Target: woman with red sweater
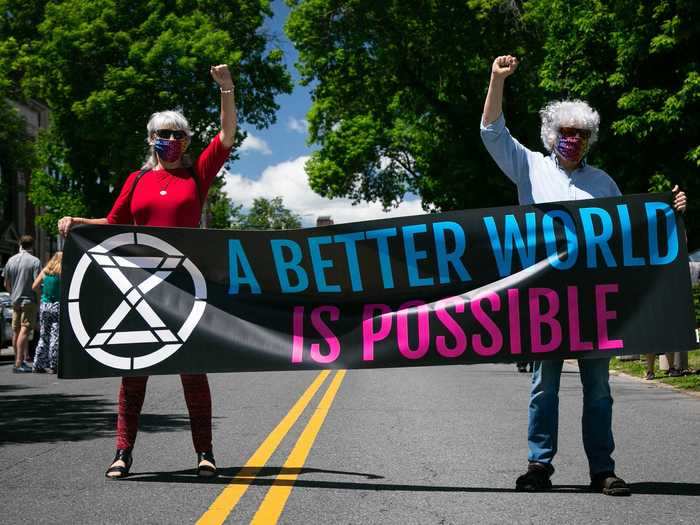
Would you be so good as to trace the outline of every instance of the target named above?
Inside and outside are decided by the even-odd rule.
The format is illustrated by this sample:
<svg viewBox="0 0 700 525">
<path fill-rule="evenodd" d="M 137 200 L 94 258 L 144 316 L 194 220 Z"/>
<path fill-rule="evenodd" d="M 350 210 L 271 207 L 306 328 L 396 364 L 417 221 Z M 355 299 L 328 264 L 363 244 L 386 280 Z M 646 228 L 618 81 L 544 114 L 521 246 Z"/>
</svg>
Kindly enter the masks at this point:
<svg viewBox="0 0 700 525">
<path fill-rule="evenodd" d="M 193 164 L 185 153 L 191 141 L 192 133 L 184 116 L 176 111 L 166 111 L 152 114 L 147 126 L 150 153 L 144 166 L 129 176 L 107 217 L 94 219 L 75 217 L 63 217 L 58 223 L 59 232 L 65 236 L 74 224 L 129 224 L 164 227 L 198 227 L 203 202 L 214 178 L 229 156 L 236 134 L 236 119 L 233 82 L 227 64 L 211 67 L 211 74 L 221 90 L 221 129 Z M 204 477 L 217 474 L 212 450 L 211 397 L 206 374 L 182 374 L 181 379 L 190 418 L 192 437 L 197 457 L 197 474 Z M 112 480 L 127 476 L 132 463 L 132 452 L 138 428 L 138 418 L 144 401 L 147 377 L 124 377 L 121 384 L 118 409 L 116 455 L 105 475 Z"/>
</svg>

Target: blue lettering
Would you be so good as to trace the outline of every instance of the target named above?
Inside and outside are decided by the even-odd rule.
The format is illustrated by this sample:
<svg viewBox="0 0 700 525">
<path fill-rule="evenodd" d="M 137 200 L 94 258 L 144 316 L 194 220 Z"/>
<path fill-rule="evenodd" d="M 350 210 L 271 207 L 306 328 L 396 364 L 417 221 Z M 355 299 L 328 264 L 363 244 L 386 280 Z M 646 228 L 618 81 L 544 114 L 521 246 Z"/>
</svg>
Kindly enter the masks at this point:
<svg viewBox="0 0 700 525">
<path fill-rule="evenodd" d="M 527 246 L 524 241 L 517 219 L 511 214 L 504 216 L 503 246 L 502 247 L 495 221 L 491 216 L 483 217 L 485 223 L 500 276 L 504 277 L 513 273 L 512 262 L 513 244 L 518 253 L 523 269 L 535 265 L 536 249 L 536 215 L 531 212 L 525 214 Z"/>
<path fill-rule="evenodd" d="M 434 285 L 434 281 L 432 277 L 428 278 L 420 278 L 416 261 L 422 260 L 427 258 L 427 252 L 424 250 L 416 250 L 414 235 L 427 232 L 427 228 L 425 224 L 406 226 L 402 228 L 407 269 L 410 287 Z"/>
<path fill-rule="evenodd" d="M 567 270 L 573 267 L 577 260 L 578 256 L 578 241 L 576 233 L 576 227 L 572 217 L 566 212 L 562 210 L 554 210 L 546 212 L 542 220 L 542 226 L 547 256 L 551 266 L 559 270 Z M 562 260 L 561 255 L 558 250 L 554 228 L 554 219 L 558 219 L 562 224 L 564 228 L 564 233 L 567 245 L 565 254 L 567 259 Z"/>
<path fill-rule="evenodd" d="M 673 209 L 668 204 L 660 202 L 646 202 L 645 206 L 648 224 L 648 234 L 650 258 L 651 265 L 662 265 L 670 263 L 678 257 L 679 246 L 677 228 Z M 660 211 L 664 214 L 666 225 L 666 235 L 668 246 L 668 253 L 664 256 L 660 256 L 660 250 L 657 230 L 658 212 Z"/>
<path fill-rule="evenodd" d="M 583 225 L 584 233 L 586 240 L 586 259 L 588 268 L 598 268 L 597 252 L 596 248 L 600 251 L 608 267 L 618 267 L 609 246 L 608 242 L 613 233 L 613 225 L 609 214 L 603 209 L 595 207 L 587 207 L 579 210 Z M 596 233 L 593 223 L 593 216 L 598 218 L 602 227 L 601 233 Z"/>
<path fill-rule="evenodd" d="M 366 239 L 369 240 L 375 239 L 377 242 L 379 260 L 384 289 L 390 289 L 394 288 L 393 276 L 392 272 L 390 254 L 389 255 L 388 237 L 393 237 L 397 235 L 397 231 L 396 228 L 387 228 L 383 229 L 371 230 L 366 232 Z"/>
<path fill-rule="evenodd" d="M 433 229 L 435 237 L 438 267 L 439 273 L 439 280 L 442 285 L 450 282 L 449 264 L 451 264 L 462 282 L 470 281 L 471 277 L 464 265 L 461 258 L 465 251 L 466 245 L 466 241 L 463 228 L 459 224 L 449 221 L 444 222 L 437 222 L 433 224 Z M 447 253 L 445 234 L 446 231 L 451 231 L 455 241 L 455 247 L 453 251 Z"/>
<path fill-rule="evenodd" d="M 352 290 L 356 292 L 363 291 L 363 286 L 360 274 L 358 257 L 357 255 L 356 242 L 365 238 L 364 232 L 357 232 L 355 233 L 348 233 L 334 236 L 334 242 L 340 242 L 344 243 L 350 276 Z"/>
<path fill-rule="evenodd" d="M 320 252 L 320 246 L 332 243 L 332 238 L 329 236 L 308 237 L 308 243 L 314 274 L 316 281 L 318 292 L 337 293 L 341 292 L 341 288 L 338 284 L 332 285 L 327 284 L 325 274 L 325 268 L 333 268 L 333 262 L 328 259 L 323 259 Z"/>
<path fill-rule="evenodd" d="M 644 258 L 634 256 L 633 251 L 633 242 L 630 217 L 627 205 L 625 204 L 617 205 L 618 216 L 619 216 L 623 240 L 623 265 L 627 267 L 638 266 L 643 266 L 645 262 Z"/>
<path fill-rule="evenodd" d="M 241 284 L 246 284 L 250 286 L 252 294 L 261 294 L 260 286 L 254 274 L 240 241 L 231 239 L 229 242 L 229 276 L 230 284 L 228 292 L 231 295 L 239 293 Z M 239 274 L 239 265 L 244 275 Z"/>
<path fill-rule="evenodd" d="M 270 241 L 277 274 L 281 289 L 283 293 L 296 293 L 301 292 L 307 289 L 309 283 L 307 273 L 299 264 L 302 259 L 302 252 L 300 247 L 296 242 L 285 239 L 274 239 Z M 296 276 L 298 284 L 293 286 L 290 283 L 288 272 L 293 272 Z M 291 258 L 286 260 L 283 252 L 286 250 L 290 252 Z"/>
</svg>

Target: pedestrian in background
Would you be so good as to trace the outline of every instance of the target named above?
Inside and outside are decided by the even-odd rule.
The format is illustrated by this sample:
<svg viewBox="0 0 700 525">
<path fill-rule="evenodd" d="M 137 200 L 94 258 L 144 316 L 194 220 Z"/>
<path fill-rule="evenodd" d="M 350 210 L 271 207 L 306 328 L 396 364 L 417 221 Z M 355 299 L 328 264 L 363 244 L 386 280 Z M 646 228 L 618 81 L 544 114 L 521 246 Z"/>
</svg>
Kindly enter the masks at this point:
<svg viewBox="0 0 700 525">
<path fill-rule="evenodd" d="M 40 273 L 41 265 L 39 259 L 32 254 L 34 239 L 30 235 L 25 235 L 20 238 L 18 253 L 10 257 L 3 271 L 4 285 L 10 296 L 13 311 L 12 316 L 12 345 L 15 352 L 15 363 L 13 373 L 25 373 L 33 371 L 31 364 L 25 362 L 28 352 L 30 334 L 34 329 L 36 321 L 38 298 L 32 287 L 34 281 Z"/>
<path fill-rule="evenodd" d="M 650 353 L 645 355 L 646 365 L 646 371 L 645 380 L 653 380 L 656 378 L 655 369 L 656 354 Z M 674 360 L 676 353 L 666 353 L 666 358 L 669 364 L 668 375 L 670 377 L 679 377 L 683 375 L 682 371 L 676 366 Z"/>
<path fill-rule="evenodd" d="M 35 353 L 33 368 L 34 373 L 56 373 L 58 356 L 60 285 L 60 281 L 62 258 L 62 252 L 58 251 L 52 257 L 33 283 L 32 288 L 35 292 L 41 291 L 41 296 L 39 314 L 39 339 Z"/>
</svg>

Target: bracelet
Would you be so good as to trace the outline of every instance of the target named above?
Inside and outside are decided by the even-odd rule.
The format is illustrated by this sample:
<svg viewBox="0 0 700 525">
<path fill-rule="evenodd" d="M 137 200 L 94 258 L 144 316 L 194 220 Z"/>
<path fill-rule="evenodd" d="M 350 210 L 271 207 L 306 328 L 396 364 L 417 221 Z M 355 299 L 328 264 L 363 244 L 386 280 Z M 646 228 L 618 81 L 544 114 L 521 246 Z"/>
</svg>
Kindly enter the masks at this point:
<svg viewBox="0 0 700 525">
<path fill-rule="evenodd" d="M 234 87 L 230 87 L 232 88 L 225 90 L 220 88 L 220 92 L 223 94 L 233 94 L 234 92 Z"/>
</svg>

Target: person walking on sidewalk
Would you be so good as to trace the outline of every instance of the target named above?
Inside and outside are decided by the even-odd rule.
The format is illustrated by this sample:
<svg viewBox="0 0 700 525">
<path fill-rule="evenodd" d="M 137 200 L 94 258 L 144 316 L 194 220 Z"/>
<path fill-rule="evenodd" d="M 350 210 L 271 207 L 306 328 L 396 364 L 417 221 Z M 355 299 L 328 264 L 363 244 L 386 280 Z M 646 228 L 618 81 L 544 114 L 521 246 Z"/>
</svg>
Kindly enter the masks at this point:
<svg viewBox="0 0 700 525">
<path fill-rule="evenodd" d="M 25 373 L 32 372 L 32 366 L 24 361 L 28 354 L 30 333 L 35 329 L 38 300 L 37 295 L 32 288 L 32 284 L 39 274 L 41 267 L 39 259 L 32 254 L 33 242 L 33 237 L 25 235 L 20 238 L 19 247 L 19 253 L 10 257 L 3 271 L 4 285 L 10 296 L 13 310 L 12 317 L 12 328 L 13 332 L 12 343 L 15 353 L 15 363 L 13 373 Z"/>
<path fill-rule="evenodd" d="M 65 236 L 73 225 L 80 224 L 129 224 L 164 227 L 197 227 L 200 221 L 202 206 L 213 180 L 229 157 L 236 135 L 236 119 L 233 81 L 227 65 L 212 66 L 210 72 L 220 91 L 220 117 L 221 129 L 193 163 L 185 153 L 193 134 L 185 117 L 177 111 L 154 112 L 147 125 L 147 141 L 150 147 L 150 153 L 143 168 L 129 175 L 109 214 L 102 218 L 63 217 L 58 224 L 59 232 Z M 212 412 L 211 395 L 206 374 L 180 374 L 190 419 L 193 443 L 197 457 L 197 474 L 202 477 L 216 475 L 216 469 L 212 448 Z M 108 478 L 121 478 L 128 475 L 132 462 L 132 452 L 138 430 L 138 418 L 143 405 L 148 377 L 122 377 L 117 422 L 117 450 L 113 461 L 105 474 Z"/>
<path fill-rule="evenodd" d="M 34 357 L 33 372 L 38 373 L 56 373 L 58 356 L 59 332 L 60 279 L 62 259 L 62 252 L 58 251 L 52 257 L 33 283 L 32 288 L 35 292 L 41 291 L 41 299 L 39 313 L 39 340 Z"/>
<path fill-rule="evenodd" d="M 609 174 L 586 163 L 586 153 L 597 139 L 600 115 L 583 100 L 551 101 L 540 113 L 542 121 L 541 138 L 548 155 L 529 150 L 512 137 L 506 126 L 502 110 L 502 103 L 505 80 L 516 71 L 518 64 L 516 56 L 498 56 L 492 64 L 491 77 L 480 126 L 482 140 L 487 150 L 502 171 L 517 187 L 520 205 L 618 196 L 622 194 Z M 591 487 L 608 495 L 630 495 L 630 487 L 614 473 L 615 464 L 611 456 L 614 449 L 612 429 L 612 399 L 609 382 L 609 358 L 578 359 L 583 392 L 583 409 L 582 428 L 584 447 L 588 459 Z M 535 361 L 532 378 L 529 408 L 528 439 L 528 471 L 516 480 L 516 490 L 531 491 L 552 489 L 550 477 L 554 472 L 552 462 L 557 451 L 558 425 L 558 394 L 563 360 Z M 682 212 L 686 206 L 686 196 L 675 186 L 674 209 Z"/>
</svg>

